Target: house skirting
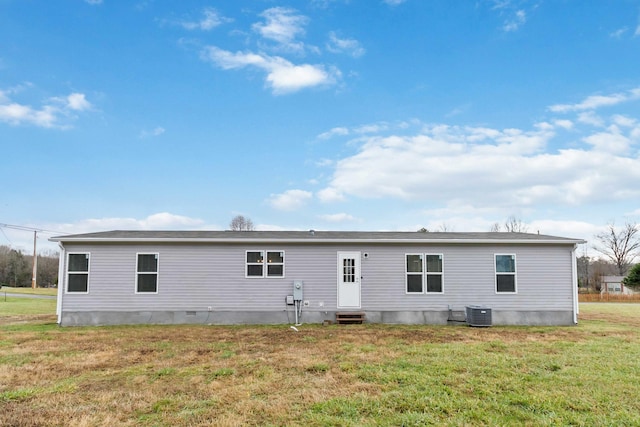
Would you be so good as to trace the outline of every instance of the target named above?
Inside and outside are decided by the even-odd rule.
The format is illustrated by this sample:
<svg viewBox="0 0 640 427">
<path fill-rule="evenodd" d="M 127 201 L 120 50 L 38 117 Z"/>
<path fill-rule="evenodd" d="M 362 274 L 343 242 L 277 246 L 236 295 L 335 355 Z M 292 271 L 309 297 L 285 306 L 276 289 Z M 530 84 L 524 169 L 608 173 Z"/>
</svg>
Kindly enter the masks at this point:
<svg viewBox="0 0 640 427">
<path fill-rule="evenodd" d="M 296 314 L 292 311 L 178 311 L 111 311 L 75 312 L 63 311 L 59 322 L 61 326 L 85 326 L 139 324 L 195 324 L 218 325 L 256 324 L 294 324 Z M 539 325 L 543 326 L 560 325 L 573 325 L 573 311 L 504 311 L 492 309 L 492 325 Z M 449 311 L 377 311 L 357 310 L 365 312 L 366 323 L 403 324 L 448 324 Z M 304 323 L 321 323 L 325 321 L 335 321 L 335 311 L 303 311 L 299 322 Z"/>
</svg>

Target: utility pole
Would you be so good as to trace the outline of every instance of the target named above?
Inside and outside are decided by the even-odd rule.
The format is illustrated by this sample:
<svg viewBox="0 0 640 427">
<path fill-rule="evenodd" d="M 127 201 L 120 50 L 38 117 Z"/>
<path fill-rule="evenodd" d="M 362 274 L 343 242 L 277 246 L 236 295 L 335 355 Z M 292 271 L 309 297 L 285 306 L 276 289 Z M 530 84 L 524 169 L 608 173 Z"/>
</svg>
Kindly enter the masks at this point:
<svg viewBox="0 0 640 427">
<path fill-rule="evenodd" d="M 37 286 L 37 252 L 36 248 L 37 242 L 37 232 L 46 233 L 51 233 L 55 234 L 60 232 L 50 230 L 40 229 L 31 227 L 1 223 L 0 222 L 0 232 L 4 233 L 1 229 L 4 228 L 8 228 L 23 231 L 33 231 L 34 235 L 33 248 L 33 259 L 32 282 L 31 286 L 34 290 Z M 15 281 L 13 282 L 17 281 L 17 276 Z"/>
<path fill-rule="evenodd" d="M 32 289 L 36 289 L 37 285 L 37 255 L 36 248 L 37 230 L 34 230 L 34 235 L 33 256 L 33 260 L 32 281 Z"/>
</svg>

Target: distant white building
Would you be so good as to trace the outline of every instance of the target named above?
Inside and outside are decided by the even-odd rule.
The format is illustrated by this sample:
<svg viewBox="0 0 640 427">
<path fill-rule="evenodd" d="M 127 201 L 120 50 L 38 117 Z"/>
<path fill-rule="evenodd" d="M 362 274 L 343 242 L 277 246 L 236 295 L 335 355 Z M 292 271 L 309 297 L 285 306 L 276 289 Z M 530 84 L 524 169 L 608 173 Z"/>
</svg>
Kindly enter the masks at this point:
<svg viewBox="0 0 640 427">
<path fill-rule="evenodd" d="M 625 287 L 622 281 L 625 276 L 602 276 L 602 293 L 613 293 L 618 294 L 631 295 L 635 293 L 631 288 Z"/>
</svg>

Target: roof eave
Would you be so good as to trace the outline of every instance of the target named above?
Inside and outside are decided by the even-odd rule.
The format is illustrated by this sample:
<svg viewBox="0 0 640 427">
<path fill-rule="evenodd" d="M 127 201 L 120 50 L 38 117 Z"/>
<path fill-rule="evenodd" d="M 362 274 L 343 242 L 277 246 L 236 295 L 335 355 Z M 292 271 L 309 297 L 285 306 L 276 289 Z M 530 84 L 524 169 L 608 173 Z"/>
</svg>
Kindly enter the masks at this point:
<svg viewBox="0 0 640 427">
<path fill-rule="evenodd" d="M 582 244 L 587 242 L 579 239 L 542 239 L 538 240 L 526 239 L 412 239 L 355 239 L 291 238 L 276 239 L 262 238 L 120 238 L 68 237 L 55 237 L 48 239 L 53 242 L 68 243 L 273 243 L 302 243 L 306 244 L 321 243 L 325 244 L 334 243 L 373 243 L 414 244 L 418 243 L 429 244 L 523 244 Z"/>
</svg>

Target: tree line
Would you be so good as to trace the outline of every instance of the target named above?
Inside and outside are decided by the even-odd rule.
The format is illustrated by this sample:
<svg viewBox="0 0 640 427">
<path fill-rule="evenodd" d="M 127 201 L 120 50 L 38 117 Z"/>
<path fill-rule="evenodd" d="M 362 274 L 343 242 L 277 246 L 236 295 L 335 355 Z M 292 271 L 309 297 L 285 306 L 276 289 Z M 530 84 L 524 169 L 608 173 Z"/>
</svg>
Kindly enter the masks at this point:
<svg viewBox="0 0 640 427">
<path fill-rule="evenodd" d="M 30 287 L 32 279 L 33 255 L 26 255 L 21 252 L 6 246 L 0 246 L 0 285 L 4 286 L 19 287 Z M 37 283 L 38 287 L 53 287 L 57 285 L 58 275 L 58 252 L 52 251 L 46 251 L 37 255 Z"/>
</svg>

